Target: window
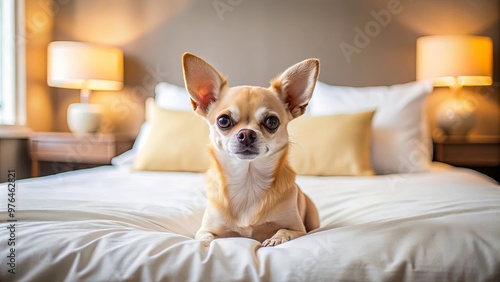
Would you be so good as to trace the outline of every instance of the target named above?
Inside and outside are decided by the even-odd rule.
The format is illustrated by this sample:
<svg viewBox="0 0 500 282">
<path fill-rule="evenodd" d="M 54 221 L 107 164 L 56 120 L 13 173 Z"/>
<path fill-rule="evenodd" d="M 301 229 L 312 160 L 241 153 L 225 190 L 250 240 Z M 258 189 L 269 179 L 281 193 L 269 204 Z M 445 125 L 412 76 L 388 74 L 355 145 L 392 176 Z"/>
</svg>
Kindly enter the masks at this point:
<svg viewBox="0 0 500 282">
<path fill-rule="evenodd" d="M 24 11 L 24 1 L 8 0 L 1 0 L 0 3 L 0 96 L 0 124 L 25 124 L 25 94 L 24 39 L 24 27 L 23 23 Z"/>
</svg>

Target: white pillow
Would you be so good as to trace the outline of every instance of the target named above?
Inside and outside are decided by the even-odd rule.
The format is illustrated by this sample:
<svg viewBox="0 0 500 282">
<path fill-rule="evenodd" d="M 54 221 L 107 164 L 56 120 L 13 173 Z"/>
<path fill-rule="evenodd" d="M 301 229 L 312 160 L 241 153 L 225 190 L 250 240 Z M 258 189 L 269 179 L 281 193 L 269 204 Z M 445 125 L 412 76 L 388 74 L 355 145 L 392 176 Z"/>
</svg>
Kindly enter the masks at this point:
<svg viewBox="0 0 500 282">
<path fill-rule="evenodd" d="M 155 101 L 158 106 L 162 108 L 170 110 L 185 111 L 192 111 L 192 107 L 190 101 L 190 97 L 188 93 L 185 88 L 172 84 L 165 82 L 160 82 L 155 88 Z"/>
<path fill-rule="evenodd" d="M 422 81 L 390 86 L 362 87 L 331 86 L 318 81 L 308 108 L 308 115 L 315 116 L 350 113 L 376 109 L 372 125 L 371 159 L 373 168 L 376 174 L 384 174 L 428 171 L 432 160 L 432 143 L 424 110 L 426 97 L 433 89 L 431 81 Z"/>
<path fill-rule="evenodd" d="M 111 164 L 115 166 L 130 166 L 133 164 L 136 154 L 137 151 L 136 150 L 132 148 L 132 149 L 126 151 L 119 155 L 112 158 L 111 160 Z"/>
</svg>

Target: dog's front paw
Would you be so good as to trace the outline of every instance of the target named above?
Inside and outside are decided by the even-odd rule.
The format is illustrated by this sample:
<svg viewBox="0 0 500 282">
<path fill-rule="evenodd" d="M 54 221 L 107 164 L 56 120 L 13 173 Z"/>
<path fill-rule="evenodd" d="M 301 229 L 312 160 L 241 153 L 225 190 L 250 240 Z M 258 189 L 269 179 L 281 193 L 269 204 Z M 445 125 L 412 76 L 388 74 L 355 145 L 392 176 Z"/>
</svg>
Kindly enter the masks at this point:
<svg viewBox="0 0 500 282">
<path fill-rule="evenodd" d="M 214 235 L 210 233 L 207 233 L 199 237 L 197 235 L 196 239 L 202 242 L 203 246 L 208 247 L 213 240 L 215 239 Z"/>
<path fill-rule="evenodd" d="M 277 237 L 277 239 L 274 235 L 272 238 L 268 239 L 265 240 L 261 245 L 261 246 L 266 247 L 271 247 L 276 246 L 282 243 L 289 241 L 289 239 L 284 237 Z"/>
<path fill-rule="evenodd" d="M 262 242 L 261 246 L 266 247 L 273 247 L 291 240 L 296 238 L 305 234 L 305 231 L 297 231 L 285 229 L 280 229 L 276 234 L 269 239 L 268 239 L 263 242 Z"/>
<path fill-rule="evenodd" d="M 291 234 L 289 234 L 288 230 L 284 229 L 280 229 L 275 235 L 269 239 L 266 239 L 261 245 L 264 247 L 271 247 L 276 246 L 280 244 L 284 243 L 292 239 Z"/>
</svg>

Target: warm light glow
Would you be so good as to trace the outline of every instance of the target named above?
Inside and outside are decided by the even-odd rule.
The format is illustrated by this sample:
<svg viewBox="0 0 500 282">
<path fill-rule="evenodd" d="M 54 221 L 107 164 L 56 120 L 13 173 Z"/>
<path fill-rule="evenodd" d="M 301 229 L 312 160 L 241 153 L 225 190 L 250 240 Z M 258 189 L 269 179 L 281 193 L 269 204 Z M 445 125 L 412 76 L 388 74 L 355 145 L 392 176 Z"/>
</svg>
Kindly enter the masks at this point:
<svg viewBox="0 0 500 282">
<path fill-rule="evenodd" d="M 187 0 L 163 1 L 165 0 L 145 1 L 129 1 L 117 0 L 95 1 L 74 1 L 66 0 L 62 1 L 58 0 L 54 5 L 54 9 L 65 5 L 59 2 L 71 3 L 72 8 L 68 8 L 64 9 L 64 16 L 57 17 L 58 24 L 57 28 L 64 34 L 70 34 L 75 40 L 84 41 L 95 42 L 108 45 L 119 46 L 127 46 L 135 44 L 146 35 L 160 27 L 170 27 L 175 36 L 183 33 L 176 28 L 177 15 L 182 12 L 187 6 L 192 5 L 193 1 Z M 215 17 L 217 15 L 214 10 Z"/>
<path fill-rule="evenodd" d="M 120 90 L 123 86 L 123 53 L 120 49 L 95 45 L 89 43 L 75 42 L 62 42 L 50 42 L 48 49 L 48 85 L 56 87 L 77 89 L 100 90 Z"/>
<path fill-rule="evenodd" d="M 461 86 L 492 85 L 492 64 L 493 48 L 491 39 L 487 37 L 475 36 L 427 36 L 417 39 L 417 79 L 433 79 L 435 86 Z"/>
</svg>

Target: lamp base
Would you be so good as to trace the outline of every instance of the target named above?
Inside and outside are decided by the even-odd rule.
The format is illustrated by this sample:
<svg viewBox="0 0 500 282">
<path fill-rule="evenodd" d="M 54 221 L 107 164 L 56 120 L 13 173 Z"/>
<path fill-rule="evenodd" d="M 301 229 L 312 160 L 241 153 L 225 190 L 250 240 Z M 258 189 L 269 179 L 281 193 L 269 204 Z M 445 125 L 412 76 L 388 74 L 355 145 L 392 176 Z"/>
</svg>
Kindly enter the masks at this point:
<svg viewBox="0 0 500 282">
<path fill-rule="evenodd" d="M 83 134 L 94 133 L 98 132 L 101 123 L 102 115 L 103 111 L 102 106 L 94 104 L 82 103 L 73 103 L 68 106 L 67 114 L 67 118 L 68 126 L 71 132 L 75 134 Z"/>
<path fill-rule="evenodd" d="M 466 136 L 471 129 L 473 128 L 475 120 L 475 107 L 468 101 L 464 99 L 456 98 L 451 98 L 444 101 L 438 106 L 436 114 L 436 121 L 438 125 L 443 131 L 447 135 Z"/>
</svg>

